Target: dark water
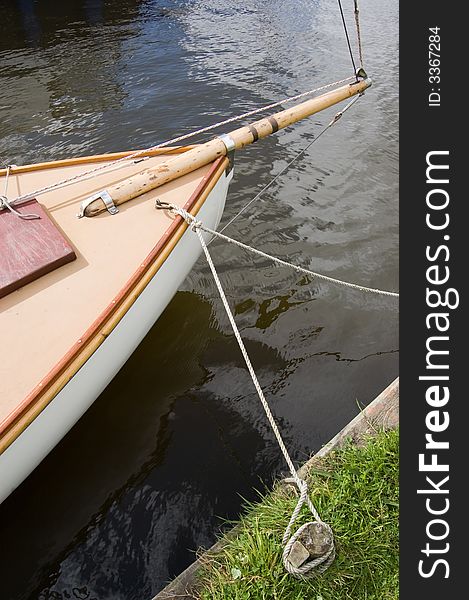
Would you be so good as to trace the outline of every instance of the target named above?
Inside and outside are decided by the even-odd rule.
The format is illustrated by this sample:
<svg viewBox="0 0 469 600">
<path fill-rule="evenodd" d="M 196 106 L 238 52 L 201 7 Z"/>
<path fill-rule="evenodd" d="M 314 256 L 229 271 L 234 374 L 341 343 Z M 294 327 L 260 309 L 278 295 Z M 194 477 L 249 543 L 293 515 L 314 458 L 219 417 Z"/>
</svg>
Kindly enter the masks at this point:
<svg viewBox="0 0 469 600">
<path fill-rule="evenodd" d="M 200 259 L 186 283 L 126 366 L 67 437 L 17 491 L 0 508 L 1 600 L 38 599 L 140 600 L 149 598 L 193 559 L 195 548 L 211 544 L 223 518 L 235 518 L 241 506 L 240 496 L 251 498 L 285 468 L 238 352 L 206 264 Z M 350 74 L 350 65 L 336 2 L 321 0 L 168 1 L 154 0 L 3 0 L 0 15 L 0 155 L 2 160 L 18 164 L 143 146 Z M 230 227 L 228 234 L 331 275 L 386 289 L 398 289 L 398 222 L 397 2 L 361 0 L 366 66 L 376 83 L 366 96 L 289 171 L 257 204 Z M 397 310 L 391 301 L 310 283 L 295 273 L 216 242 L 212 251 L 256 369 L 295 460 L 301 462 L 322 445 L 398 374 Z M 240 153 L 225 216 L 225 222 L 302 148 L 335 113 L 328 111 Z M 348 17 L 353 3 L 344 1 Z"/>
</svg>

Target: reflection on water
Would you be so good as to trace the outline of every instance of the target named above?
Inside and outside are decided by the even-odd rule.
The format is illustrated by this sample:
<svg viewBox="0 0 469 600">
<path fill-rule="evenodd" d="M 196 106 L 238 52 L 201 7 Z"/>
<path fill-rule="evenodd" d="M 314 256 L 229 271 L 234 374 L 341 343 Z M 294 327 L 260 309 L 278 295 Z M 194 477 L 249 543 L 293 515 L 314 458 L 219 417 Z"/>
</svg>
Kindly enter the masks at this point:
<svg viewBox="0 0 469 600">
<path fill-rule="evenodd" d="M 212 544 L 220 519 L 236 517 L 243 497 L 251 498 L 285 468 L 234 341 L 207 266 L 200 260 L 176 297 L 129 362 L 70 434 L 0 509 L 2 600 L 147 599 L 191 561 L 195 548 Z M 3 4 L 0 25 L 0 159 L 18 164 L 144 146 L 268 102 L 349 75 L 349 60 L 336 4 L 319 0 L 233 0 L 230 4 L 216 0 L 11 0 Z M 397 290 L 397 2 L 362 0 L 361 7 L 366 67 L 376 83 L 360 102 L 229 229 L 228 233 L 273 253 L 330 275 L 378 287 Z M 257 372 L 296 461 L 302 461 L 357 413 L 357 401 L 366 404 L 397 374 L 397 314 L 390 301 L 326 286 L 216 241 L 213 254 Z M 224 219 L 228 220 L 332 118 L 332 109 L 237 154 L 236 169 Z M 344 3 L 349 18 L 353 3 Z"/>
</svg>

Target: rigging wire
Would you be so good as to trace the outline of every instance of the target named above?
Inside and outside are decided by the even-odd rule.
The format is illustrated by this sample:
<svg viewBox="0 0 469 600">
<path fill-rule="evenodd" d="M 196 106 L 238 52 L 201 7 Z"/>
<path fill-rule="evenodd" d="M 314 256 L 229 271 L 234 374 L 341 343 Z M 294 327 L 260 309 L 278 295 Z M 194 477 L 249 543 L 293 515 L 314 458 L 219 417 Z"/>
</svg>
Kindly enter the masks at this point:
<svg viewBox="0 0 469 600">
<path fill-rule="evenodd" d="M 317 136 L 295 155 L 291 161 L 287 163 L 287 165 L 271 180 L 246 204 L 219 230 L 219 234 L 223 232 L 242 214 L 256 201 L 277 181 L 279 177 L 283 174 L 302 156 L 306 153 L 313 144 L 319 140 L 321 136 L 337 122 L 348 109 L 352 107 L 361 96 L 361 94 L 354 97 L 342 110 L 338 112 L 328 124 L 319 132 Z M 211 243 L 212 239 L 208 244 L 209 245 Z"/>
<path fill-rule="evenodd" d="M 152 146 L 132 153 L 119 159 L 114 160 L 109 163 L 95 167 L 89 170 L 66 179 L 61 180 L 53 184 L 16 197 L 9 204 L 13 204 L 36 197 L 41 194 L 63 187 L 92 174 L 106 170 L 116 165 L 155 150 L 169 145 L 174 144 L 199 134 L 207 132 L 229 123 L 234 122 L 279 106 L 284 103 L 291 102 L 302 98 L 324 89 L 347 82 L 354 78 L 358 81 L 359 77 L 354 58 L 341 0 L 338 0 L 339 7 L 350 56 L 354 72 L 354 77 L 348 77 L 299 94 L 294 96 L 288 97 L 276 102 L 221 121 L 211 125 L 165 141 Z M 362 49 L 360 31 L 358 0 L 354 0 L 355 10 L 355 19 L 358 41 L 360 64 L 363 65 Z"/>
<path fill-rule="evenodd" d="M 354 58 L 350 40 L 347 26 L 342 6 L 342 4 L 341 0 L 338 0 L 339 7 L 341 15 L 343 25 L 346 38 L 350 55 L 351 60 L 353 68 L 354 74 L 357 74 L 357 69 Z"/>
<path fill-rule="evenodd" d="M 92 174 L 103 171 L 119 163 L 130 160 L 138 156 L 142 156 L 147 153 L 172 144 L 176 144 L 191 137 L 207 132 L 227 124 L 244 119 L 282 105 L 282 104 L 292 102 L 326 89 L 351 81 L 354 77 L 349 76 L 340 80 L 301 93 L 252 110 L 226 119 L 213 124 L 162 142 L 150 147 L 132 153 L 121 158 L 96 167 L 66 179 L 61 180 L 51 185 L 40 188 L 14 198 L 10 203 L 13 204 L 24 201 L 53 190 L 63 187 Z"/>
</svg>

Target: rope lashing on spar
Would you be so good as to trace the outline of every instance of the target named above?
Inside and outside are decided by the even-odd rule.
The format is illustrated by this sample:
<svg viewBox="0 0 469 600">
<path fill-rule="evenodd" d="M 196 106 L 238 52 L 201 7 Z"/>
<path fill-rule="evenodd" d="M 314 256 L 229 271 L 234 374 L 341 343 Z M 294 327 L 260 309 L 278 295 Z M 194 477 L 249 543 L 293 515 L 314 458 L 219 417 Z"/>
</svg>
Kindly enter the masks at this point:
<svg viewBox="0 0 469 600">
<path fill-rule="evenodd" d="M 22 202 L 46 193 L 66 186 L 89 177 L 97 173 L 106 171 L 138 157 L 145 157 L 148 153 L 205 133 L 234 122 L 239 121 L 266 111 L 297 100 L 327 89 L 350 81 L 354 79 L 358 81 L 360 77 L 367 77 L 363 67 L 363 57 L 360 27 L 358 0 L 354 0 L 354 12 L 360 62 L 360 66 L 357 70 L 347 26 L 342 6 L 341 0 L 338 0 L 345 35 L 354 71 L 354 76 L 341 79 L 295 95 L 284 98 L 280 100 L 226 119 L 217 122 L 213 124 L 170 139 L 131 153 L 122 157 L 105 163 L 54 183 L 34 190 L 10 200 L 2 198 L 2 206 L 12 211 L 12 205 Z"/>
</svg>

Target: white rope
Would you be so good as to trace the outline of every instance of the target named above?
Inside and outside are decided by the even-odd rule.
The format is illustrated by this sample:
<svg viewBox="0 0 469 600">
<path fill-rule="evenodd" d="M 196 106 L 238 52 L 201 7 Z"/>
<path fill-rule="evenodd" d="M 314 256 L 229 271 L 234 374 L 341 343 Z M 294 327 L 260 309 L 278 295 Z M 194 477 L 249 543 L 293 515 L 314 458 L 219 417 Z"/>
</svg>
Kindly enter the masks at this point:
<svg viewBox="0 0 469 600">
<path fill-rule="evenodd" d="M 281 264 L 292 268 L 296 270 L 333 283 L 372 293 L 398 297 L 398 294 L 360 286 L 325 276 L 292 264 L 267 254 L 222 234 L 207 227 L 184 209 L 168 203 L 156 200 L 156 208 L 167 209 L 185 219 L 198 238 L 211 271 L 221 299 L 246 365 L 259 398 L 291 474 L 291 478 L 285 481 L 295 483 L 299 491 L 298 501 L 283 535 L 282 542 L 284 546 L 282 555 L 282 559 L 285 569 L 293 576 L 301 579 L 315 576 L 328 568 L 335 558 L 335 549 L 333 533 L 329 525 L 322 520 L 309 495 L 307 483 L 299 477 L 284 442 L 256 375 L 235 320 L 219 277 L 206 243 L 202 234 L 203 231 Z M 290 560 L 290 553 L 295 543 L 301 536 L 305 529 L 314 523 L 318 523 L 329 536 L 331 541 L 329 548 L 323 555 L 308 561 L 297 567 Z M 315 521 L 305 523 L 292 534 L 292 529 L 305 503 L 313 516 Z"/>
<path fill-rule="evenodd" d="M 293 269 L 301 273 L 309 275 L 317 279 L 336 285 L 356 290 L 362 292 L 390 297 L 399 298 L 399 293 L 363 286 L 327 276 L 288 262 L 245 244 L 233 238 L 227 236 L 204 225 L 198 221 L 189 213 L 182 208 L 170 204 L 160 203 L 157 200 L 157 206 L 161 208 L 168 208 L 168 209 L 184 218 L 193 227 L 195 223 L 196 230 L 200 229 L 229 243 L 231 243 L 253 253 L 268 259 L 276 263 Z"/>
<path fill-rule="evenodd" d="M 4 190 L 4 194 L 0 196 L 0 210 L 6 209 L 18 217 L 24 220 L 28 220 L 39 219 L 39 215 L 32 213 L 21 213 L 16 210 L 11 204 L 8 199 L 7 193 L 8 189 L 9 178 L 11 167 L 11 165 L 7 165 L 6 170 Z"/>
<path fill-rule="evenodd" d="M 284 548 L 282 557 L 285 568 L 292 575 L 298 578 L 310 577 L 327 569 L 334 559 L 335 551 L 333 542 L 328 552 L 324 555 L 307 562 L 297 568 L 288 560 L 291 548 L 302 532 L 311 522 L 304 524 L 292 536 L 291 529 L 301 510 L 302 506 L 306 503 L 316 522 L 326 527 L 333 541 L 332 532 L 329 526 L 322 521 L 309 496 L 307 483 L 299 478 L 266 399 L 260 385 L 230 308 L 220 280 L 206 243 L 201 232 L 202 227 L 199 221 L 194 220 L 192 216 L 191 227 L 197 235 L 206 257 L 236 339 L 258 395 L 273 431 L 292 476 L 291 480 L 296 484 L 300 493 L 298 502 L 293 512 L 283 537 Z"/>
<path fill-rule="evenodd" d="M 292 575 L 300 579 L 314 576 L 325 571 L 332 563 L 335 557 L 335 549 L 332 530 L 328 524 L 322 521 L 309 496 L 307 482 L 298 478 L 297 482 L 293 477 L 282 480 L 286 483 L 295 483 L 299 488 L 300 493 L 298 501 L 283 536 L 282 542 L 284 546 L 282 558 L 285 569 Z M 293 525 L 299 515 L 302 507 L 305 502 L 315 518 L 315 522 L 320 523 L 324 529 L 328 532 L 332 543 L 330 549 L 323 555 L 296 567 L 290 562 L 289 557 L 292 548 L 294 544 L 299 538 L 305 529 L 313 523 L 308 522 L 299 527 L 297 531 L 292 535 L 291 532 Z"/>
<path fill-rule="evenodd" d="M 209 126 L 204 127 L 197 130 L 171 139 L 141 150 L 135 152 L 105 164 L 68 178 L 59 181 L 53 184 L 39 188 L 26 194 L 20 195 L 10 202 L 14 204 L 65 186 L 70 184 L 92 174 L 103 171 L 121 162 L 126 161 L 172 144 L 176 144 L 191 137 L 207 132 L 227 124 L 247 118 L 254 115 L 279 106 L 283 104 L 295 101 L 307 96 L 326 89 L 356 79 L 353 77 L 348 77 L 319 87 L 275 102 L 264 106 L 218 122 Z"/>
</svg>

